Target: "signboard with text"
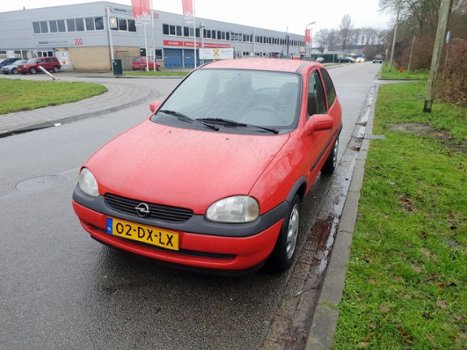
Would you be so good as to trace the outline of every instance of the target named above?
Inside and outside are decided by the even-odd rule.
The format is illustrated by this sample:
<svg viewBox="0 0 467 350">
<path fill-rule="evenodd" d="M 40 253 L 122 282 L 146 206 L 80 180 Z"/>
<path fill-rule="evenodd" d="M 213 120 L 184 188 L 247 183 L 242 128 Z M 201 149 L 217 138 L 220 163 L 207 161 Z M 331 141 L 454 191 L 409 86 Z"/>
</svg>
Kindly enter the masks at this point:
<svg viewBox="0 0 467 350">
<path fill-rule="evenodd" d="M 225 59 L 233 59 L 234 55 L 234 49 L 232 48 L 200 48 L 199 51 L 199 58 L 202 59 L 212 60 Z"/>
</svg>

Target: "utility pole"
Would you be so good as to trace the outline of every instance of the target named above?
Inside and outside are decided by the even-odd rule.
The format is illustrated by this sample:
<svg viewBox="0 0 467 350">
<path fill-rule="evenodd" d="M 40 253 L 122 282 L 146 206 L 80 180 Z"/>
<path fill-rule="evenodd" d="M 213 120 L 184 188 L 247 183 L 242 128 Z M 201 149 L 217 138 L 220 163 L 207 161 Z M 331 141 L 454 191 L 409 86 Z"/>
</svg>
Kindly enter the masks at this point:
<svg viewBox="0 0 467 350">
<path fill-rule="evenodd" d="M 432 109 L 433 98 L 434 92 L 434 83 L 435 83 L 441 57 L 443 44 L 446 31 L 447 24 L 451 7 L 451 0 L 441 0 L 441 3 L 439 13 L 439 17 L 432 58 L 430 71 L 427 86 L 424 104 L 423 112 L 431 113 Z"/>
<path fill-rule="evenodd" d="M 394 28 L 394 32 L 392 46 L 390 59 L 389 68 L 389 72 L 393 71 L 392 70 L 394 53 L 396 38 L 400 12 L 400 5 L 399 3 L 398 9 L 395 26 Z"/>
</svg>

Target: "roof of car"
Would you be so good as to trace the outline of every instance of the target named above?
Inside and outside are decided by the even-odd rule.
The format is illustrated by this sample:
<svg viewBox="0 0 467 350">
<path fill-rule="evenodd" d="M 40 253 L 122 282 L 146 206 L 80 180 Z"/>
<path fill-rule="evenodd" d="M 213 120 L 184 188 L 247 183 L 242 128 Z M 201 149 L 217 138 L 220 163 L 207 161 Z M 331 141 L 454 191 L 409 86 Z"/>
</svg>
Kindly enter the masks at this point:
<svg viewBox="0 0 467 350">
<path fill-rule="evenodd" d="M 203 69 L 212 69 L 216 68 L 229 69 L 242 69 L 263 70 L 272 71 L 295 72 L 300 72 L 302 69 L 311 65 L 321 66 L 319 63 L 300 60 L 283 59 L 263 58 L 241 58 L 243 59 L 221 60 L 212 62 L 204 66 Z"/>
</svg>

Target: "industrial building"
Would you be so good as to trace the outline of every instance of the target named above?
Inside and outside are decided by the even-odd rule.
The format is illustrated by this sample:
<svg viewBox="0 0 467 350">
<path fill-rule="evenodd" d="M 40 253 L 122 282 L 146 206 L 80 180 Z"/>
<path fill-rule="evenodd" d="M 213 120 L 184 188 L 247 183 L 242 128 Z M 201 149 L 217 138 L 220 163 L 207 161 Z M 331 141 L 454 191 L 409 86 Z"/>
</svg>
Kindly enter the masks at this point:
<svg viewBox="0 0 467 350">
<path fill-rule="evenodd" d="M 129 69 L 133 58 L 146 55 L 146 47 L 148 47 L 148 56 L 153 56 L 153 42 L 158 63 L 167 68 L 190 68 L 194 66 L 194 33 L 196 37 L 196 46 L 207 48 L 233 48 L 235 57 L 255 56 L 278 57 L 285 55 L 299 57 L 305 53 L 304 35 L 300 35 L 196 17 L 195 28 L 184 20 L 183 15 L 154 10 L 153 19 L 147 18 L 143 21 L 134 18 L 131 6 L 127 6 L 109 2 L 100 1 L 90 3 L 13 11 L 0 13 L 0 58 L 7 57 L 30 58 L 34 57 L 55 56 L 60 60 L 63 70 L 96 71 L 106 71 L 112 69 L 111 52 L 112 46 L 114 58 L 122 60 L 123 69 Z"/>
</svg>

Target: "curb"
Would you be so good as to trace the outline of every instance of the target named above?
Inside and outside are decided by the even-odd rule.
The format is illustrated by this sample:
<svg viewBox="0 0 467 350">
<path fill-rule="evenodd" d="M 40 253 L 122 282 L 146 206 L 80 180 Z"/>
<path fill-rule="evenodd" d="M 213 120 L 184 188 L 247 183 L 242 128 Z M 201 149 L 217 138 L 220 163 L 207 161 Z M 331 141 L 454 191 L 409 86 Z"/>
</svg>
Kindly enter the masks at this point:
<svg viewBox="0 0 467 350">
<path fill-rule="evenodd" d="M 17 128 L 8 130 L 3 132 L 0 131 L 0 138 L 16 135 L 42 129 L 54 127 L 92 117 L 98 116 L 117 111 L 118 110 L 130 107 L 135 106 L 149 99 L 157 98 L 160 94 L 154 90 L 150 90 L 146 95 L 129 102 L 121 104 L 95 111 L 77 114 L 47 122 L 42 122 L 24 127 Z"/>
<path fill-rule="evenodd" d="M 319 294 L 314 314 L 305 349 L 308 350 L 328 350 L 333 348 L 339 312 L 338 305 L 340 303 L 345 285 L 345 279 L 349 261 L 354 228 L 356 222 L 360 192 L 363 182 L 366 160 L 369 148 L 369 139 L 364 138 L 357 156 L 352 178 L 337 231 L 334 246 L 331 253 L 329 262 Z M 364 133 L 366 136 L 372 132 L 376 98 L 377 98 L 378 87 L 377 85 L 369 112 L 365 121 L 366 114 L 361 116 L 356 126 L 357 133 L 360 134 L 363 126 L 359 129 L 359 125 L 366 125 Z"/>
</svg>

